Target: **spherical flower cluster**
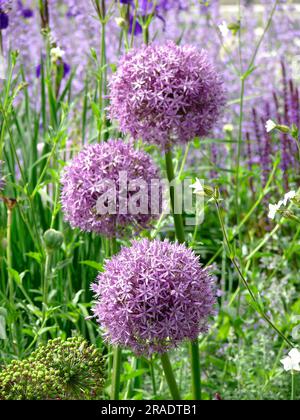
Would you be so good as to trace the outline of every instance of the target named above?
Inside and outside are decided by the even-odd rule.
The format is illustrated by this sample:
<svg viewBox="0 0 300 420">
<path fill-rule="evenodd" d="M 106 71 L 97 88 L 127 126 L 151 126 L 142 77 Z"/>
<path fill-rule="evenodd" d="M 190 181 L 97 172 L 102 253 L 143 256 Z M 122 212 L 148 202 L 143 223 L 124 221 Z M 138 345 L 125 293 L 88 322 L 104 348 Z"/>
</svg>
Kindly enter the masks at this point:
<svg viewBox="0 0 300 420">
<path fill-rule="evenodd" d="M 92 345 L 90 346 L 82 337 L 74 337 L 64 341 L 59 338 L 48 342 L 46 346 L 39 347 L 29 358 L 22 361 L 14 361 L 0 371 L 0 400 L 50 400 L 99 399 L 101 395 L 104 381 L 103 370 L 103 359 L 98 349 Z"/>
<path fill-rule="evenodd" d="M 106 262 L 105 271 L 99 274 L 95 283 L 92 287 L 97 299 L 93 311 L 97 320 L 103 328 L 107 339 L 114 345 L 127 346 L 133 349 L 136 354 L 150 355 L 155 352 L 164 353 L 184 340 L 195 340 L 201 332 L 206 332 L 208 328 L 208 316 L 212 314 L 215 301 L 212 284 L 213 279 L 208 270 L 201 267 L 198 257 L 189 249 L 183 245 L 173 244 L 167 241 L 152 241 L 146 240 L 134 241 L 131 248 L 123 248 L 119 254 Z"/>
<path fill-rule="evenodd" d="M 155 181 L 159 180 L 158 170 L 148 155 L 142 151 L 135 150 L 132 144 L 128 144 L 121 140 L 111 140 L 105 143 L 90 145 L 85 148 L 77 155 L 66 169 L 62 177 L 62 205 L 66 220 L 70 223 L 73 228 L 79 228 L 84 231 L 95 232 L 109 237 L 116 236 L 123 236 L 130 228 L 137 232 L 150 227 L 153 220 L 157 218 L 160 212 L 161 194 L 151 194 L 151 187 Z M 137 199 L 135 209 L 131 207 L 140 193 L 144 196 Z M 155 215 L 153 209 L 157 209 Z M 139 203 L 140 199 L 144 204 Z"/>
<path fill-rule="evenodd" d="M 130 52 L 122 59 L 120 67 L 113 77 L 110 84 L 111 92 L 111 104 L 110 111 L 111 117 L 118 120 L 122 132 L 128 132 L 136 139 L 141 138 L 146 141 L 168 148 L 171 144 L 190 142 L 195 136 L 203 137 L 209 133 L 218 119 L 225 103 L 224 87 L 221 79 L 208 59 L 207 53 L 203 50 L 199 51 L 195 48 L 190 46 L 176 46 L 172 41 L 162 46 L 153 44 Z"/>
</svg>

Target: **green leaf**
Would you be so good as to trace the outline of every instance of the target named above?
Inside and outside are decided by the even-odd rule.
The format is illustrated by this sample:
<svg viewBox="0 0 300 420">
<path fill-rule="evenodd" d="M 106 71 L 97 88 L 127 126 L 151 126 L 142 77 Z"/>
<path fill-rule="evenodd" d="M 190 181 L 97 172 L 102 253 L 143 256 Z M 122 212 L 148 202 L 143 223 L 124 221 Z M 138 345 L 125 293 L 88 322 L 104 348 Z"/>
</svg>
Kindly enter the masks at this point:
<svg viewBox="0 0 300 420">
<path fill-rule="evenodd" d="M 81 261 L 80 264 L 86 265 L 95 269 L 98 271 L 103 271 L 103 264 L 95 262 L 96 261 L 85 260 L 87 261 Z"/>
<path fill-rule="evenodd" d="M 42 262 L 42 254 L 37 252 L 31 252 L 24 254 L 30 258 L 35 259 L 40 265 Z"/>
</svg>

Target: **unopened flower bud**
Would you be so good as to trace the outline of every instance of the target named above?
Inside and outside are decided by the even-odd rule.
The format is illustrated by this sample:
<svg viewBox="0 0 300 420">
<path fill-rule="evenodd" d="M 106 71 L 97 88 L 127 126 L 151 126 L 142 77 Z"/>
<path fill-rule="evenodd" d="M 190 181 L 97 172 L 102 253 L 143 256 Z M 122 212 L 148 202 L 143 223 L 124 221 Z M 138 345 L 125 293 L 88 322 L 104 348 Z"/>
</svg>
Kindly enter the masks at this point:
<svg viewBox="0 0 300 420">
<path fill-rule="evenodd" d="M 117 17 L 116 19 L 115 17 L 115 21 L 118 26 L 123 29 L 127 27 L 127 23 L 125 19 L 121 17 Z"/>
<path fill-rule="evenodd" d="M 49 229 L 49 230 L 45 232 L 44 236 L 44 240 L 46 247 L 48 251 L 54 251 L 60 249 L 63 243 L 64 238 L 63 237 L 62 233 L 53 229 Z"/>
</svg>

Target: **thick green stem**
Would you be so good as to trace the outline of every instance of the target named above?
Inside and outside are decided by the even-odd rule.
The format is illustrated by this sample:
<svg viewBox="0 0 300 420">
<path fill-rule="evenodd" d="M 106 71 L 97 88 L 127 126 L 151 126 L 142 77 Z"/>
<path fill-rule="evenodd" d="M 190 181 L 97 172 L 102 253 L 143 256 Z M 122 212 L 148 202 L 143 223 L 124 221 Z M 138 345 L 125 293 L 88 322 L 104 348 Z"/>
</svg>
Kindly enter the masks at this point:
<svg viewBox="0 0 300 420">
<path fill-rule="evenodd" d="M 170 182 L 170 194 L 171 206 L 173 214 L 176 235 L 178 242 L 182 244 L 185 243 L 185 236 L 184 225 L 183 221 L 182 214 L 177 213 L 177 205 L 176 186 L 174 185 L 175 177 L 172 155 L 171 150 L 168 150 L 165 155 L 166 163 L 166 168 L 169 184 Z M 198 344 L 198 339 L 189 344 L 190 349 L 191 361 L 192 387 L 193 398 L 196 400 L 201 400 L 201 381 L 200 358 Z"/>
<path fill-rule="evenodd" d="M 44 272 L 43 291 L 43 311 L 42 309 L 43 315 L 43 321 L 45 320 L 48 303 L 48 295 L 49 283 L 49 279 L 51 275 L 52 254 L 52 253 L 48 251 L 46 251 L 46 256 Z"/>
<path fill-rule="evenodd" d="M 121 366 L 122 352 L 120 347 L 116 347 L 114 348 L 113 359 L 113 369 L 112 380 L 111 399 L 114 400 L 119 400 L 120 386 Z"/>
<path fill-rule="evenodd" d="M 113 361 L 112 378 L 111 399 L 114 400 L 119 400 L 121 377 L 121 366 L 122 354 L 122 350 L 120 347 L 116 346 L 113 351 Z M 115 255 L 118 251 L 118 246 L 117 242 L 115 238 L 110 239 L 110 247 L 111 255 Z"/>
<path fill-rule="evenodd" d="M 161 355 L 161 359 L 164 372 L 172 397 L 175 400 L 181 400 L 180 394 L 179 391 L 174 375 L 170 361 L 169 357 L 167 353 L 165 353 Z"/>
<path fill-rule="evenodd" d="M 192 394 L 193 400 L 200 400 L 202 399 L 201 378 L 201 368 L 200 363 L 199 348 L 199 344 L 197 339 L 189 344 L 190 350 L 191 361 L 192 379 Z"/>
<path fill-rule="evenodd" d="M 174 184 L 175 180 L 176 180 L 174 170 L 172 154 L 171 149 L 165 152 L 166 168 L 169 184 L 170 182 L 170 194 L 171 206 L 173 214 L 175 229 L 176 236 L 179 243 L 185 243 L 185 236 L 183 219 L 182 218 L 182 214 L 177 213 L 177 201 L 178 199 L 176 195 L 176 188 Z"/>
<path fill-rule="evenodd" d="M 292 371 L 291 378 L 291 401 L 295 401 L 295 375 L 294 371 Z"/>
</svg>

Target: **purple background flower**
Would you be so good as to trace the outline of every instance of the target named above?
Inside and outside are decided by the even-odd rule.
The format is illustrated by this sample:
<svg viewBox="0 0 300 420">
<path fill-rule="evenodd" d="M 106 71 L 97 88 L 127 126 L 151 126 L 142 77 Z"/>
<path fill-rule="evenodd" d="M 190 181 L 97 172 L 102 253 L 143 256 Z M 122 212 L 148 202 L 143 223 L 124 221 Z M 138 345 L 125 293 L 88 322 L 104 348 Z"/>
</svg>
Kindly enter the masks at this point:
<svg viewBox="0 0 300 420">
<path fill-rule="evenodd" d="M 112 118 L 118 120 L 121 130 L 126 133 L 130 133 L 135 139 L 141 139 L 167 148 L 172 144 L 189 142 L 195 137 L 201 137 L 206 135 L 210 132 L 220 116 L 225 102 L 225 94 L 222 80 L 209 60 L 207 53 L 203 50 L 199 51 L 195 48 L 190 46 L 180 47 L 171 42 L 162 46 L 152 45 L 131 51 L 122 60 L 119 68 L 110 83 L 111 92 L 110 96 L 111 100 L 110 114 Z"/>
</svg>

